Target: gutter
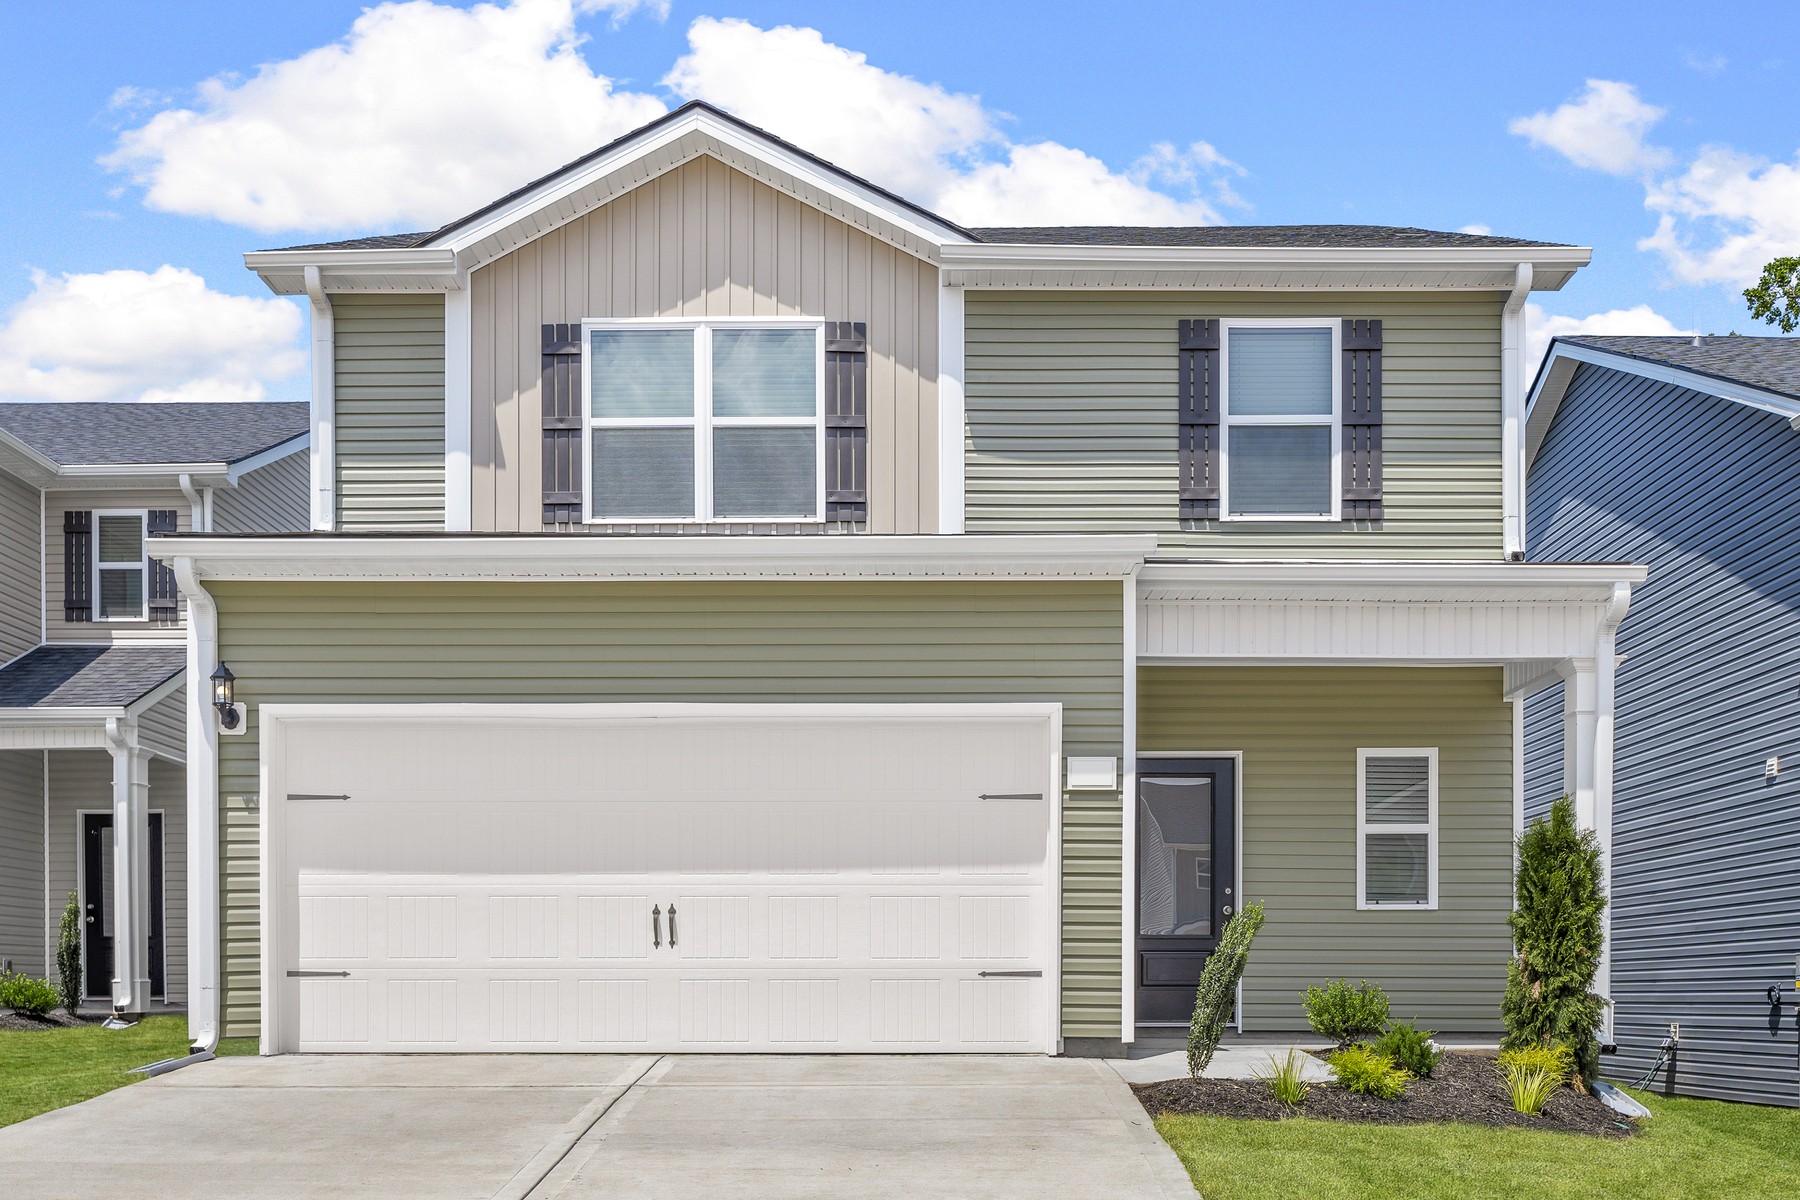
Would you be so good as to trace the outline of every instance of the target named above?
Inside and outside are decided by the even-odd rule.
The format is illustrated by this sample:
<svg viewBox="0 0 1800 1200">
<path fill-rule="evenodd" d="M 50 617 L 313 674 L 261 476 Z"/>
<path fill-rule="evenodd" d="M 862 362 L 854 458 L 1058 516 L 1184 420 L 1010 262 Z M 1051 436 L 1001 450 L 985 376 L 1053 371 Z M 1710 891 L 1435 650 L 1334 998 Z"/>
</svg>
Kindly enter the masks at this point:
<svg viewBox="0 0 1800 1200">
<path fill-rule="evenodd" d="M 335 525 L 335 407 L 334 316 L 330 298 L 324 290 L 319 266 L 307 265 L 304 269 L 305 289 L 312 306 L 311 333 L 311 420 L 312 528 L 329 531 Z"/>
<path fill-rule="evenodd" d="M 1530 262 L 1521 262 L 1516 265 L 1514 284 L 1505 301 L 1502 312 L 1502 454 L 1504 553 L 1507 560 L 1522 561 L 1525 556 L 1524 505 L 1524 421 L 1526 369 L 1523 307 L 1532 289 L 1533 267 Z"/>
<path fill-rule="evenodd" d="M 188 820 L 187 824 L 189 1020 L 190 1039 L 195 1054 L 212 1054 L 219 1041 L 220 927 L 220 867 L 217 738 L 217 726 L 205 684 L 218 657 L 217 604 L 201 584 L 190 556 L 177 556 L 172 565 L 181 594 L 185 597 L 188 621 L 187 660 L 187 752 Z"/>
</svg>

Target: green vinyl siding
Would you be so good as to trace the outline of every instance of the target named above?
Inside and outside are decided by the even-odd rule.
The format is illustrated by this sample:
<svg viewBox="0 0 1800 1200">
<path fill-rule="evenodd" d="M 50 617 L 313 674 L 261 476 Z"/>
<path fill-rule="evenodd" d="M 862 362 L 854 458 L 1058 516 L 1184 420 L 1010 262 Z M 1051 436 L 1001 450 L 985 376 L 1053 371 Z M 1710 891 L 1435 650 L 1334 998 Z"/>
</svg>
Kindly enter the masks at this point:
<svg viewBox="0 0 1800 1200">
<path fill-rule="evenodd" d="M 1502 697 L 1498 667 L 1443 668 L 1143 666 L 1139 673 L 1138 746 L 1144 752 L 1241 751 L 1242 898 L 1264 902 L 1268 920 L 1252 951 L 1243 991 L 1246 1026 L 1251 1033 L 1306 1029 L 1300 994 L 1308 984 L 1339 977 L 1377 981 L 1391 994 L 1395 1019 L 1417 1018 L 1441 1032 L 1496 1032 L 1509 952 L 1513 812 L 1511 707 Z M 1356 751 L 1384 747 L 1439 748 L 1439 907 L 1434 911 L 1356 909 Z"/>
<path fill-rule="evenodd" d="M 228 1037 L 257 1033 L 259 1008 L 258 705 L 270 702 L 1061 702 L 1064 754 L 1120 755 L 1123 751 L 1123 607 L 1120 581 L 1056 582 L 623 583 L 437 584 L 216 583 L 222 656 L 237 675 L 237 696 L 251 707 L 248 733 L 220 739 L 223 855 L 223 1012 Z M 1118 793 L 1079 791 L 1063 800 L 1063 1033 L 1074 1038 L 1119 1036 L 1120 820 Z"/>
<path fill-rule="evenodd" d="M 444 522 L 444 300 L 438 295 L 333 295 L 337 527 L 345 529 L 442 529 Z"/>
<path fill-rule="evenodd" d="M 1154 532 L 1164 548 L 1215 557 L 1496 558 L 1502 553 L 1500 389 L 1500 296 L 1489 293 L 1124 293 L 971 291 L 966 300 L 966 529 L 975 532 Z M 1177 500 L 1177 326 L 1180 319 L 1210 317 L 1376 318 L 1383 321 L 1383 371 L 1385 520 L 1379 522 L 1230 522 L 1181 520 Z"/>
</svg>

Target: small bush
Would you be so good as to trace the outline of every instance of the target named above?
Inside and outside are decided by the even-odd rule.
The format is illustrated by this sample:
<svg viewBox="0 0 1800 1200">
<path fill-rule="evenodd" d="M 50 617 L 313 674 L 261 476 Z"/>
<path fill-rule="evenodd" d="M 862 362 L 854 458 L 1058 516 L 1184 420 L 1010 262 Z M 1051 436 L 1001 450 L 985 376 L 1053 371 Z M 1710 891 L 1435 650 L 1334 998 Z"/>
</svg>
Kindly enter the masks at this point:
<svg viewBox="0 0 1800 1200">
<path fill-rule="evenodd" d="M 1290 1048 L 1283 1059 L 1278 1059 L 1271 1053 L 1269 1057 L 1270 1066 L 1267 1072 L 1259 1071 L 1254 1072 L 1255 1076 L 1268 1084 L 1275 1099 L 1284 1105 L 1297 1106 L 1303 1101 L 1310 1090 L 1310 1084 L 1304 1080 L 1305 1057 L 1295 1049 Z"/>
<path fill-rule="evenodd" d="M 1515 1110 L 1526 1115 L 1539 1115 L 1550 1097 L 1562 1085 L 1562 1080 L 1553 1072 L 1543 1068 L 1531 1068 L 1515 1065 L 1505 1068 L 1510 1097 Z"/>
<path fill-rule="evenodd" d="M 40 1018 L 52 1011 L 59 1003 L 58 991 L 49 982 L 21 973 L 9 972 L 0 975 L 0 1007 L 7 1007 L 24 1016 Z"/>
<path fill-rule="evenodd" d="M 1330 1059 L 1330 1067 L 1338 1083 L 1350 1091 L 1389 1100 L 1399 1100 L 1413 1076 L 1387 1056 L 1378 1053 L 1366 1043 L 1357 1043 L 1339 1051 Z"/>
<path fill-rule="evenodd" d="M 1528 1071 L 1543 1071 L 1549 1073 L 1559 1084 L 1568 1082 L 1574 1068 L 1574 1057 L 1569 1048 L 1558 1043 L 1545 1043 L 1504 1050 L 1499 1054 L 1498 1063 L 1503 1070 L 1510 1071 L 1516 1068 Z"/>
<path fill-rule="evenodd" d="M 1375 1051 L 1388 1057 L 1415 1077 L 1423 1078 L 1431 1076 L 1444 1052 L 1432 1041 L 1433 1031 L 1418 1030 L 1412 1022 L 1394 1023 L 1374 1044 Z"/>
<path fill-rule="evenodd" d="M 1235 1009 L 1237 988 L 1246 966 L 1250 945 L 1265 920 L 1261 902 L 1251 902 L 1231 917 L 1222 932 L 1219 944 L 1204 965 L 1198 985 L 1188 1036 L 1188 1063 L 1191 1077 L 1198 1080 L 1212 1058 L 1224 1029 Z"/>
<path fill-rule="evenodd" d="M 1389 1009 L 1388 997 L 1380 987 L 1365 980 L 1354 986 L 1341 979 L 1330 982 L 1323 987 L 1309 986 L 1304 994 L 1304 1006 L 1312 1029 L 1341 1047 L 1379 1035 L 1388 1023 Z"/>
<path fill-rule="evenodd" d="M 71 890 L 60 921 L 56 955 L 59 994 L 63 1005 L 72 1016 L 76 1012 L 82 996 L 81 914 L 76 893 Z"/>
</svg>

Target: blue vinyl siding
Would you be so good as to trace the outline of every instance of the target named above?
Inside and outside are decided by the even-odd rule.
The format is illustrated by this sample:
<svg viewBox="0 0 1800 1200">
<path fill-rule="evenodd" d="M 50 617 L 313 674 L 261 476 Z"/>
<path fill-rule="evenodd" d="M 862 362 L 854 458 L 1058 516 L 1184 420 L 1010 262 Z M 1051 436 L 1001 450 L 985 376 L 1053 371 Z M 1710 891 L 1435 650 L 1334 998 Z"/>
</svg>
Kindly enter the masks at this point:
<svg viewBox="0 0 1800 1200">
<path fill-rule="evenodd" d="M 1800 573 L 1800 438 L 1780 416 L 1610 368 L 1582 365 L 1529 472 L 1528 553 L 1532 561 L 1631 561 L 1650 565 L 1620 633 L 1615 772 L 1613 933 L 1617 1055 L 1603 1061 L 1608 1075 L 1632 1080 L 1648 1069 L 1671 1022 L 1683 1027 L 1673 1086 L 1684 1094 L 1800 1107 L 1800 1040 L 1793 985 L 1800 940 Z M 1525 739 L 1527 812 L 1536 815 L 1560 792 L 1562 780 L 1561 687 L 1528 701 Z M 1780 983 L 1788 997 L 1778 1016 L 1766 1001 L 1765 988 Z M 1779 779 L 1764 780 L 1764 761 L 1779 754 L 1784 762 Z"/>
</svg>

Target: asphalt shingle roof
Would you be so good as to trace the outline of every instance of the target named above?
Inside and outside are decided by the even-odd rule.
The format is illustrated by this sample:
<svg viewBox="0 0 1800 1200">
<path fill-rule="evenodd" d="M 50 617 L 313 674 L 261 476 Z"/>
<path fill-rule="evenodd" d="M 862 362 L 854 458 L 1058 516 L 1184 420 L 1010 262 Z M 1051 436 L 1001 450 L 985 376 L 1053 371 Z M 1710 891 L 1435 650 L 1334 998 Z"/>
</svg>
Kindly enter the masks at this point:
<svg viewBox="0 0 1800 1200">
<path fill-rule="evenodd" d="M 1649 362 L 1654 362 L 1800 399 L 1800 337 L 1749 337 L 1739 336 L 1669 337 L 1606 335 L 1572 335 L 1559 340 Z"/>
<path fill-rule="evenodd" d="M 134 703 L 185 669 L 186 651 L 182 646 L 40 646 L 0 670 L 0 709 L 59 707 L 121 707 Z"/>
<path fill-rule="evenodd" d="M 309 432 L 309 405 L 297 402 L 179 402 L 157 403 L 92 402 L 75 403 L 0 402 L 0 428 L 60 465 L 134 465 L 171 463 L 235 463 Z"/>
</svg>

